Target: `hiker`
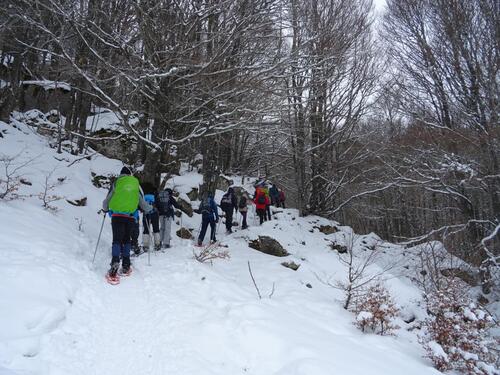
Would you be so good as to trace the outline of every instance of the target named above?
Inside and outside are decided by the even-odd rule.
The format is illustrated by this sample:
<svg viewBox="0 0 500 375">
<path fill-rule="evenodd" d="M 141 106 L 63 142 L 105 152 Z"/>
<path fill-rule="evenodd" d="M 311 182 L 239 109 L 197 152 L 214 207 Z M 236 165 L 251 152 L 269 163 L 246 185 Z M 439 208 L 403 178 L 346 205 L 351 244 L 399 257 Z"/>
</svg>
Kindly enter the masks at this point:
<svg viewBox="0 0 500 375">
<path fill-rule="evenodd" d="M 237 204 L 237 199 L 234 193 L 234 190 L 231 186 L 223 196 L 220 203 L 220 206 L 225 215 L 226 221 L 225 219 L 226 230 L 228 234 L 232 233 L 233 214 L 233 210 L 237 212 L 238 209 Z"/>
<path fill-rule="evenodd" d="M 266 198 L 265 214 L 264 218 L 267 222 L 268 219 L 269 221 L 272 219 L 271 214 L 270 205 L 271 207 L 271 202 L 269 189 L 266 183 L 263 185 L 263 189 L 265 193 L 267 200 Z"/>
<path fill-rule="evenodd" d="M 132 227 L 131 234 L 131 249 L 136 255 L 140 254 L 140 249 L 138 241 L 139 237 L 140 230 L 140 226 L 139 221 L 140 221 L 139 210 L 136 210 L 133 215 L 134 219 L 134 223 Z"/>
<path fill-rule="evenodd" d="M 174 213 L 175 215 L 174 207 L 178 209 L 181 208 L 177 202 L 174 198 L 172 189 L 166 187 L 166 189 L 158 193 L 156 199 L 156 206 L 159 212 L 160 218 L 160 240 L 162 248 L 170 248 L 171 234 L 171 227 L 174 220 Z"/>
<path fill-rule="evenodd" d="M 145 194 L 144 199 L 154 208 L 151 212 L 143 214 L 143 251 L 147 252 L 149 248 L 151 239 L 150 229 L 153 229 L 152 239 L 154 242 L 154 250 L 157 251 L 161 250 L 160 236 L 159 217 L 159 213 L 155 201 L 155 192 Z"/>
<path fill-rule="evenodd" d="M 134 223 L 134 214 L 139 207 L 145 212 L 149 212 L 153 209 L 143 198 L 142 191 L 137 178 L 133 176 L 129 168 L 123 166 L 117 179 L 112 185 L 108 194 L 103 202 L 103 211 L 108 213 L 111 217 L 113 234 L 111 267 L 107 274 L 111 278 L 116 278 L 120 263 L 120 254 L 122 258 L 122 268 L 120 273 L 127 275 L 131 272 L 130 264 L 131 234 Z"/>
<path fill-rule="evenodd" d="M 281 188 L 279 191 L 279 206 L 280 204 L 282 208 L 285 208 L 285 194 L 283 190 Z"/>
<path fill-rule="evenodd" d="M 271 204 L 278 208 L 279 204 L 279 190 L 275 184 L 272 184 L 270 189 L 269 190 L 271 200 Z"/>
<path fill-rule="evenodd" d="M 242 217 L 242 229 L 247 229 L 248 227 L 247 221 L 248 205 L 251 201 L 250 201 L 247 193 L 243 192 L 242 196 L 240 198 L 238 206 L 240 212 Z"/>
<path fill-rule="evenodd" d="M 216 242 L 216 223 L 218 223 L 219 219 L 217 207 L 212 195 L 209 193 L 205 193 L 198 209 L 196 212 L 202 215 L 202 219 L 201 228 L 198 239 L 197 246 L 202 246 L 203 241 L 209 224 L 211 228 L 210 240 L 211 244 Z"/>
<path fill-rule="evenodd" d="M 254 197 L 254 201 L 256 208 L 256 212 L 258 215 L 260 220 L 260 224 L 262 225 L 265 219 L 266 213 L 266 206 L 269 202 L 269 198 L 266 194 L 264 188 L 260 186 L 256 188 L 256 189 Z"/>
</svg>

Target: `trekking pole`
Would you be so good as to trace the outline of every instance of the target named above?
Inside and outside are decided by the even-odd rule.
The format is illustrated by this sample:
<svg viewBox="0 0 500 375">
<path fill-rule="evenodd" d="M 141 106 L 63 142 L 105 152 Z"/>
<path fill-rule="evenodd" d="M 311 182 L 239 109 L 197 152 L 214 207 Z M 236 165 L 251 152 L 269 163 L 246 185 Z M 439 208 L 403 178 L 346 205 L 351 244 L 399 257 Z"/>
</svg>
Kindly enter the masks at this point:
<svg viewBox="0 0 500 375">
<path fill-rule="evenodd" d="M 100 230 L 98 238 L 96 245 L 95 251 L 93 257 L 92 263 L 94 263 L 96 255 L 102 232 L 106 216 L 106 215 L 105 211 L 104 214 Z"/>
</svg>

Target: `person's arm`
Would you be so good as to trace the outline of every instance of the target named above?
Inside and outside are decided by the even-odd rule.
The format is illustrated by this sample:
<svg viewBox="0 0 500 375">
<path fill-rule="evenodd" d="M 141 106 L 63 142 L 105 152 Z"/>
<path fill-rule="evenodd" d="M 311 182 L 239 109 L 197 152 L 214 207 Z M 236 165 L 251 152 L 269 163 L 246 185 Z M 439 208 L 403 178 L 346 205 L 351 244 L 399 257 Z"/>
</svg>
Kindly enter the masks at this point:
<svg viewBox="0 0 500 375">
<path fill-rule="evenodd" d="M 217 222 L 219 219 L 219 217 L 217 205 L 216 206 L 215 200 L 212 199 L 212 210 L 214 211 L 216 220 Z"/>
<path fill-rule="evenodd" d="M 139 197 L 139 206 L 146 214 L 150 213 L 153 209 L 153 208 L 150 204 L 146 202 L 142 194 L 140 194 Z"/>
<path fill-rule="evenodd" d="M 102 204 L 103 211 L 108 212 L 109 210 L 109 203 L 112 197 L 113 193 L 114 193 L 115 183 L 113 183 L 109 190 L 107 195 Z"/>
</svg>

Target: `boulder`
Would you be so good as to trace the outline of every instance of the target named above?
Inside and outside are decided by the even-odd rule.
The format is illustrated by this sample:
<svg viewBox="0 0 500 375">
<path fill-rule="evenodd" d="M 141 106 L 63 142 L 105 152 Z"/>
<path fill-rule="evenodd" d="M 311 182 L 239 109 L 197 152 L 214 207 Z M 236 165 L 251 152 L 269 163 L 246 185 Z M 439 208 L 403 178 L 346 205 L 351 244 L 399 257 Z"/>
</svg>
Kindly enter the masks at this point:
<svg viewBox="0 0 500 375">
<path fill-rule="evenodd" d="M 111 185 L 112 181 L 112 179 L 108 176 L 97 175 L 96 173 L 92 172 L 91 171 L 92 181 L 93 185 L 97 187 L 98 188 L 105 188 L 109 189 Z"/>
<path fill-rule="evenodd" d="M 192 239 L 194 238 L 192 234 L 191 230 L 187 229 L 188 228 L 181 227 L 176 233 L 177 236 L 183 239 Z"/>
<path fill-rule="evenodd" d="M 300 264 L 296 264 L 296 263 L 292 261 L 293 262 L 284 262 L 280 264 L 283 266 L 289 268 L 295 271 L 297 271 L 300 266 Z"/>
<path fill-rule="evenodd" d="M 338 232 L 338 228 L 334 226 L 328 225 L 322 225 L 318 227 L 314 227 L 317 229 L 322 233 L 326 235 L 332 234 Z"/>
<path fill-rule="evenodd" d="M 280 257 L 288 256 L 289 254 L 281 245 L 278 241 L 268 236 L 259 236 L 258 239 L 249 242 L 249 247 L 267 254 L 275 256 Z"/>
<path fill-rule="evenodd" d="M 198 188 L 192 188 L 191 190 L 187 195 L 191 201 L 199 200 L 198 199 L 199 195 L 199 191 Z"/>
<path fill-rule="evenodd" d="M 71 204 L 71 205 L 78 206 L 86 206 L 87 202 L 87 197 L 84 197 L 80 199 L 71 200 L 67 199 L 67 202 Z"/>
<path fill-rule="evenodd" d="M 455 277 L 460 279 L 469 285 L 473 287 L 479 285 L 478 278 L 472 273 L 466 270 L 458 268 L 447 268 L 441 270 L 441 274 L 446 277 Z"/>
<path fill-rule="evenodd" d="M 329 245 L 332 250 L 336 250 L 338 253 L 342 254 L 347 253 L 347 247 L 345 246 L 340 245 L 332 242 L 330 245 Z"/>
<path fill-rule="evenodd" d="M 185 213 L 190 217 L 194 216 L 193 215 L 193 210 L 191 204 L 186 201 L 181 197 L 180 196 L 177 200 L 177 202 L 179 205 L 181 211 Z"/>
</svg>

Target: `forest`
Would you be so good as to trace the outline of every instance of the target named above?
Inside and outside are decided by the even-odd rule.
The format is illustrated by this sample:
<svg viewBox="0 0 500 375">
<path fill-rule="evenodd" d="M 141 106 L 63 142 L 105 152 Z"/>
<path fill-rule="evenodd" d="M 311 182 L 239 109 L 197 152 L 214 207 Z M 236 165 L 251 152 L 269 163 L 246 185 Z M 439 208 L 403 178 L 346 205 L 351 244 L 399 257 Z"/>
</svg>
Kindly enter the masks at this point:
<svg viewBox="0 0 500 375">
<path fill-rule="evenodd" d="M 375 232 L 387 240 L 410 245 L 432 240 L 442 240 L 449 252 L 480 269 L 482 290 L 486 295 L 497 284 L 500 243 L 500 128 L 499 124 L 500 80 L 500 2 L 493 0 L 387 0 L 385 10 L 377 13 L 369 0 L 4 0 L 0 8 L 0 120 L 7 122 L 13 115 L 35 109 L 51 114 L 57 149 L 70 149 L 73 154 L 91 157 L 94 150 L 122 160 L 139 171 L 141 180 L 159 186 L 185 162 L 201 168 L 205 191 L 214 191 L 217 176 L 228 173 L 266 178 L 286 190 L 289 204 L 299 209 L 301 215 L 316 214 L 342 222 L 359 232 Z M 115 130 L 94 129 L 91 119 L 112 112 L 120 120 Z"/>
</svg>

